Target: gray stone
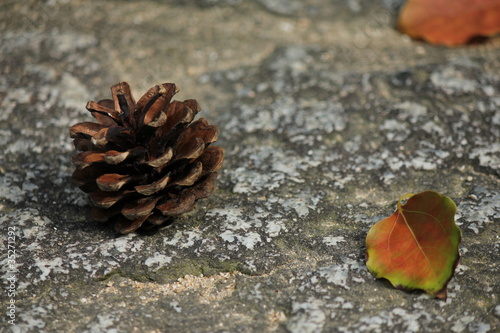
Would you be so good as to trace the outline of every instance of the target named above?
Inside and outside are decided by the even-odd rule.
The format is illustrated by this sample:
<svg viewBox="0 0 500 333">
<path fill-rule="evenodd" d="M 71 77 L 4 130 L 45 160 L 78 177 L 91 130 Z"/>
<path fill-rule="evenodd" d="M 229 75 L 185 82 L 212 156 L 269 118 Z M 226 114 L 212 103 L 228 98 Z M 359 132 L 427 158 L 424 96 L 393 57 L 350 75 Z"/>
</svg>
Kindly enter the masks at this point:
<svg viewBox="0 0 500 333">
<path fill-rule="evenodd" d="M 132 1 L 92 1 L 78 8 L 65 1 L 5 4 L 0 12 L 0 229 L 6 238 L 10 230 L 16 239 L 0 244 L 1 277 L 6 286 L 15 270 L 15 295 L 2 294 L 2 305 L 15 300 L 15 326 L 4 312 L 0 331 L 20 332 L 426 332 L 493 332 L 499 329 L 500 191 L 499 51 L 498 38 L 481 45 L 450 49 L 415 42 L 394 31 L 389 21 L 394 18 L 393 2 L 297 1 L 287 9 L 283 2 L 274 3 L 283 13 L 261 1 L 206 1 L 155 3 Z M 128 80 L 136 98 L 154 84 L 173 81 L 181 87 L 178 99 L 196 98 L 205 110 L 200 114 L 219 126 L 219 144 L 227 151 L 216 193 L 168 227 L 122 236 L 91 220 L 89 201 L 71 182 L 73 147 L 67 130 L 73 123 L 92 120 L 84 108 L 86 101 L 109 98 L 109 85 Z M 402 292 L 371 276 L 364 264 L 364 239 L 370 226 L 392 213 L 400 195 L 434 189 L 452 198 L 458 206 L 456 221 L 462 230 L 461 259 L 450 285 L 445 303 L 420 292 Z M 8 245 L 16 251 L 15 261 L 9 261 Z"/>
</svg>

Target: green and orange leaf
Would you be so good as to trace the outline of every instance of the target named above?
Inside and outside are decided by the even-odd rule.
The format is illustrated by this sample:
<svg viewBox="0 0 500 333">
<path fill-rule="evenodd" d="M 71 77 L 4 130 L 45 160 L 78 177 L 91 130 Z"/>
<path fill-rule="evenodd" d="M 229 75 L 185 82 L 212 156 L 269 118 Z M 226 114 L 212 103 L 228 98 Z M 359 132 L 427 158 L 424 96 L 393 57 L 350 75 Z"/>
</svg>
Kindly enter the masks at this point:
<svg viewBox="0 0 500 333">
<path fill-rule="evenodd" d="M 447 285 L 453 274 L 459 258 L 458 246 L 461 240 L 461 230 L 455 225 L 454 217 L 456 210 L 456 206 L 452 200 L 445 196 L 433 191 L 427 191 L 417 194 L 408 194 L 400 198 L 395 214 L 373 225 L 366 236 L 366 264 L 368 269 L 375 277 L 388 279 L 395 288 L 407 290 L 423 290 L 439 299 L 446 299 L 446 291 Z M 401 203 L 407 199 L 406 204 Z"/>
</svg>

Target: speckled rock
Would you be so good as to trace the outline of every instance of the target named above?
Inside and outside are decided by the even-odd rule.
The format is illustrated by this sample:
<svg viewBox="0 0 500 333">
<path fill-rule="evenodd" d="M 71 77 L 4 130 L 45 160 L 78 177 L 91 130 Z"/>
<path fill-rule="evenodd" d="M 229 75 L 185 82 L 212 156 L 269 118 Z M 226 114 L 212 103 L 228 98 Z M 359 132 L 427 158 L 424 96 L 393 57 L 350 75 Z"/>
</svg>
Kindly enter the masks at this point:
<svg viewBox="0 0 500 333">
<path fill-rule="evenodd" d="M 485 44 L 453 49 L 437 48 L 409 40 L 392 29 L 389 18 L 394 17 L 393 2 L 334 1 L 316 0 L 309 3 L 294 0 L 291 7 L 259 1 L 197 1 L 162 4 L 131 1 L 91 2 L 75 7 L 64 1 L 50 1 L 44 4 L 11 3 L 0 13 L 0 160 L 0 229 L 9 241 L 0 243 L 1 278 L 16 294 L 3 293 L 2 300 L 15 304 L 14 318 L 3 314 L 0 332 L 406 332 L 493 332 L 500 329 L 500 228 L 500 85 L 499 38 Z M 74 123 L 90 119 L 84 109 L 86 101 L 107 98 L 110 84 L 127 79 L 136 93 L 160 82 L 176 82 L 181 88 L 180 98 L 197 98 L 210 122 L 220 126 L 219 145 L 227 150 L 216 193 L 167 228 L 122 236 L 90 219 L 88 199 L 70 182 L 72 146 L 67 129 Z M 461 261 L 449 286 L 448 298 L 444 303 L 421 293 L 399 291 L 372 277 L 364 265 L 364 238 L 371 225 L 394 212 L 397 199 L 403 194 L 434 189 L 452 198 L 458 205 L 456 220 L 462 230 Z M 8 249 L 16 249 L 10 259 Z"/>
</svg>

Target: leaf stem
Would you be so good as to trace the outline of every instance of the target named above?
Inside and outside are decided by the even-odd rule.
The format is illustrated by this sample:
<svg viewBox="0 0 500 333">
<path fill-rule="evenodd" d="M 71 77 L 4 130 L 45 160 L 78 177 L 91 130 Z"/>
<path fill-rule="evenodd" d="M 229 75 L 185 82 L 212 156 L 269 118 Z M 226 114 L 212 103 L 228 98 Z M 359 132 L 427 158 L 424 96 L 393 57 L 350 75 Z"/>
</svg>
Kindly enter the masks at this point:
<svg viewBox="0 0 500 333">
<path fill-rule="evenodd" d="M 402 212 L 402 207 L 401 203 L 402 201 L 411 197 L 415 194 L 412 193 L 408 193 L 404 195 L 398 200 L 397 207 L 399 212 Z"/>
</svg>

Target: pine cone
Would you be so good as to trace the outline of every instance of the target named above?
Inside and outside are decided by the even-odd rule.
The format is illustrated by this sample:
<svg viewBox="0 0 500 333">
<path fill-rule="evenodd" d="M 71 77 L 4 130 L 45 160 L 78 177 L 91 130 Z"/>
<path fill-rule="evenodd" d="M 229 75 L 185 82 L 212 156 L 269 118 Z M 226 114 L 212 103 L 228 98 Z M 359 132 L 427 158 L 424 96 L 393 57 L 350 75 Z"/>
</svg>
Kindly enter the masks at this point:
<svg viewBox="0 0 500 333">
<path fill-rule="evenodd" d="M 136 103 L 131 94 L 129 85 L 125 82 L 121 82 L 111 87 L 112 99 L 102 100 L 96 103 L 92 101 L 88 102 L 86 107 L 99 123 L 85 122 L 76 124 L 69 129 L 76 148 L 81 152 L 72 158 L 76 169 L 73 174 L 73 179 L 80 189 L 90 194 L 90 198 L 95 206 L 92 210 L 93 220 L 105 222 L 109 220 L 114 223 L 115 230 L 124 234 L 134 231 L 142 226 L 160 225 L 177 216 L 193 209 L 197 200 L 208 196 L 215 190 L 216 171 L 220 169 L 223 161 L 223 148 L 210 145 L 217 140 L 218 126 L 210 125 L 203 117 L 193 122 L 194 117 L 200 110 L 198 103 L 193 99 L 182 101 L 170 101 L 177 91 L 175 84 L 166 83 L 152 87 Z"/>
</svg>

